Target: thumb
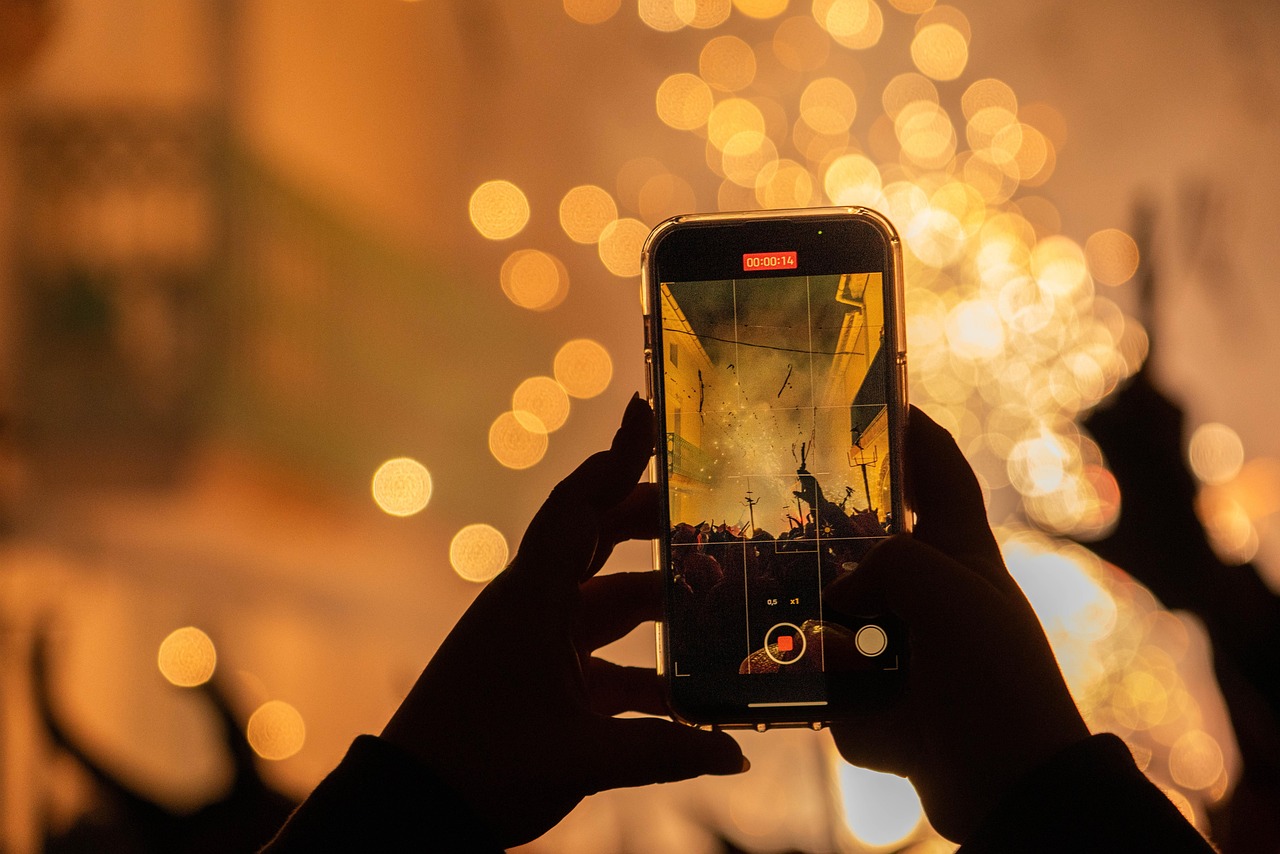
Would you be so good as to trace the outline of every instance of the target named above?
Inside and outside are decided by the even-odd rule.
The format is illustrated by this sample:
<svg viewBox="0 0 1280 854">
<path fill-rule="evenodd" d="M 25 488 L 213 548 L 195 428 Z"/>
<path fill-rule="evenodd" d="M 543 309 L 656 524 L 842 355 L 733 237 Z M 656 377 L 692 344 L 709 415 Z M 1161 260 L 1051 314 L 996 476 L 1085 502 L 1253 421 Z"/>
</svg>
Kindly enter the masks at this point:
<svg viewBox="0 0 1280 854">
<path fill-rule="evenodd" d="M 722 731 L 706 731 L 656 718 L 606 718 L 600 720 L 602 731 L 598 744 L 598 765 L 601 769 L 600 789 L 635 786 L 677 781 L 704 775 L 731 775 L 746 771 L 750 766 L 735 739 Z"/>
</svg>

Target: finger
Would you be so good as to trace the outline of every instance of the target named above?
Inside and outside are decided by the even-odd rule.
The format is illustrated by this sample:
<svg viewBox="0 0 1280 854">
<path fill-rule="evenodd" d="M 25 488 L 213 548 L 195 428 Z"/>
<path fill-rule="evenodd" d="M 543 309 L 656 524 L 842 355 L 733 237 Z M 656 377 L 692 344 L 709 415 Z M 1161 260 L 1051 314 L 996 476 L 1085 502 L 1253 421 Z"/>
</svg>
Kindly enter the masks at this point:
<svg viewBox="0 0 1280 854">
<path fill-rule="evenodd" d="M 597 547 L 592 560 L 590 573 L 594 574 L 604 565 L 617 544 L 630 540 L 651 540 L 657 537 L 661 530 L 659 518 L 659 494 L 655 483 L 640 483 L 635 486 L 630 494 L 619 504 L 604 513 L 600 523 Z"/>
<path fill-rule="evenodd" d="M 891 612 L 907 622 L 911 635 L 945 633 L 956 624 L 958 612 L 966 617 L 991 607 L 991 599 L 1004 597 L 985 578 L 912 535 L 898 535 L 881 542 L 864 557 L 857 569 L 833 581 L 823 592 L 823 607 L 835 616 L 853 620 L 859 616 Z"/>
<path fill-rule="evenodd" d="M 604 718 L 598 720 L 595 742 L 600 776 L 596 782 L 600 789 L 644 785 L 688 779 L 706 774 L 725 775 L 741 773 L 750 767 L 733 737 L 721 731 L 706 731 L 654 718 Z"/>
<path fill-rule="evenodd" d="M 602 659 L 592 658 L 589 662 L 586 675 L 589 701 L 591 710 L 600 715 L 611 716 L 626 712 L 634 712 L 662 716 L 669 716 L 662 679 L 650 668 L 622 666 Z"/>
<path fill-rule="evenodd" d="M 1012 585 L 987 519 L 984 499 L 977 479 L 952 436 L 915 406 L 910 409 L 906 439 L 907 483 L 911 506 L 918 517 L 912 533 L 919 539 L 981 573 L 1002 589 Z"/>
<path fill-rule="evenodd" d="M 914 740 L 899 715 L 876 713 L 832 723 L 830 727 L 834 742 L 840 755 L 851 764 L 881 772 L 907 776 L 912 769 L 911 751 L 907 746 Z"/>
<path fill-rule="evenodd" d="M 629 402 L 609 450 L 593 454 L 557 485 L 534 517 L 521 542 L 514 565 L 517 572 L 531 569 L 557 579 L 579 581 L 590 573 L 598 540 L 598 527 L 603 514 L 622 503 L 635 487 L 652 454 L 653 416 L 648 404 L 637 395 Z"/>
<path fill-rule="evenodd" d="M 663 602 L 660 573 L 649 571 L 617 573 L 592 578 L 581 586 L 580 608 L 574 634 L 579 649 L 589 652 L 623 637 L 642 622 L 659 619 Z"/>
</svg>

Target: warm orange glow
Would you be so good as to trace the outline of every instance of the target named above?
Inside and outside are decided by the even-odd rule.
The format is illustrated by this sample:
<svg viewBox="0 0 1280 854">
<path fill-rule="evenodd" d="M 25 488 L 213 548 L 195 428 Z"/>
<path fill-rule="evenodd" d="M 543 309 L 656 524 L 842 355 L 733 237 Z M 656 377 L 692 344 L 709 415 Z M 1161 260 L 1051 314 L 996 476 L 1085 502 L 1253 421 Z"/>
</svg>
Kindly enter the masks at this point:
<svg viewBox="0 0 1280 854">
<path fill-rule="evenodd" d="M 558 258 L 540 250 L 524 249 L 512 253 L 504 262 L 500 271 L 500 280 L 503 291 L 514 304 L 531 310 L 544 311 L 555 307 L 563 301 L 568 291 L 568 271 Z"/>
<path fill-rule="evenodd" d="M 163 640 L 159 648 L 157 663 L 160 671 L 166 680 L 179 687 L 194 687 L 207 682 L 212 676 L 216 668 L 217 656 L 213 642 L 206 633 L 197 628 L 189 626 L 173 631 Z"/>
<path fill-rule="evenodd" d="M 305 742 L 306 730 L 302 716 L 294 707 L 284 701 L 274 700 L 265 703 L 252 714 L 247 725 L 247 738 L 252 748 L 260 757 L 270 760 L 282 760 L 294 755 L 301 750 Z"/>
<path fill-rule="evenodd" d="M 530 214 L 528 202 L 523 192 L 513 183 L 503 180 L 493 180 L 481 184 L 470 197 L 469 208 L 471 222 L 481 235 L 492 240 L 507 239 L 519 233 L 527 224 Z"/>
<path fill-rule="evenodd" d="M 830 35 L 832 39 L 842 46 L 853 49 L 866 49 L 877 43 L 883 31 L 883 13 L 873 0 L 814 0 L 812 9 L 814 18 Z"/>
<path fill-rule="evenodd" d="M 1224 760 L 1221 748 L 1215 739 L 1203 730 L 1194 729 L 1183 734 L 1171 747 L 1169 757 L 1170 774 L 1175 783 L 1189 789 L 1207 789 L 1220 778 L 1224 770 Z"/>
<path fill-rule="evenodd" d="M 573 188 L 567 192 L 560 203 L 559 216 L 561 226 L 570 239 L 578 243 L 589 244 L 596 243 L 605 226 L 617 218 L 617 207 L 611 195 L 603 188 L 593 185 L 582 185 Z"/>
<path fill-rule="evenodd" d="M 588 398 L 597 396 L 607 388 L 612 378 L 613 365 L 607 350 L 597 342 L 590 339 L 576 339 L 568 342 L 559 349 L 554 360 L 554 377 L 571 397 Z"/>
<path fill-rule="evenodd" d="M 761 19 L 767 19 L 782 14 L 787 8 L 789 0 L 733 0 L 734 7 L 741 13 L 749 17 Z"/>
<path fill-rule="evenodd" d="M 598 244 L 598 254 L 602 262 L 611 273 L 620 277 L 631 277 L 640 275 L 640 257 L 641 249 L 650 229 L 644 222 L 631 218 L 622 218 L 609 223 L 602 231 Z"/>
<path fill-rule="evenodd" d="M 729 139 L 744 132 L 766 133 L 765 119 L 759 108 L 749 100 L 741 98 L 727 98 L 716 105 L 712 110 L 707 120 L 708 138 L 717 149 L 723 150 Z"/>
<path fill-rule="evenodd" d="M 784 20 L 778 27 L 773 38 L 773 51 L 778 60 L 785 68 L 799 72 L 810 72 L 822 67 L 829 55 L 831 41 L 827 34 L 811 16 L 797 16 Z"/>
<path fill-rule="evenodd" d="M 731 0 L 674 0 L 674 10 L 677 17 L 685 25 L 701 29 L 707 29 L 715 27 L 723 23 L 728 19 L 732 6 Z"/>
<path fill-rule="evenodd" d="M 642 187 L 639 194 L 639 211 L 644 220 L 649 223 L 656 223 L 675 215 L 692 212 L 697 206 L 692 187 L 681 177 L 673 173 L 664 173 L 651 177 Z"/>
<path fill-rule="evenodd" d="M 673 32 L 682 28 L 686 25 L 676 10 L 677 0 L 639 0 L 638 9 L 640 19 L 648 26 L 660 32 Z"/>
<path fill-rule="evenodd" d="M 410 458 L 402 457 L 385 461 L 376 471 L 372 480 L 372 495 L 379 508 L 391 515 L 403 517 L 418 513 L 428 505 L 432 491 L 432 480 L 429 472 L 422 464 Z"/>
<path fill-rule="evenodd" d="M 913 62 L 922 73 L 935 80 L 947 81 L 956 79 L 963 72 L 968 60 L 968 43 L 961 32 L 949 24 L 937 23 L 923 27 L 917 32 L 910 49 Z"/>
<path fill-rule="evenodd" d="M 696 75 L 682 72 L 668 76 L 657 89 L 656 106 L 659 118 L 666 124 L 679 130 L 692 130 L 706 124 L 714 103 L 712 92 L 706 81 Z"/>
<path fill-rule="evenodd" d="M 896 76 L 889 81 L 882 94 L 882 105 L 889 118 L 896 120 L 903 109 L 909 105 L 918 102 L 940 103 L 936 85 L 929 79 L 918 73 L 908 72 Z"/>
<path fill-rule="evenodd" d="M 735 92 L 748 86 L 754 80 L 757 68 L 756 56 L 751 46 L 738 37 L 727 35 L 711 39 L 703 48 L 699 57 L 699 74 L 712 88 L 727 92 Z"/>
<path fill-rule="evenodd" d="M 500 414 L 490 426 L 488 437 L 488 445 L 491 455 L 503 466 L 513 469 L 525 469 L 537 464 L 545 454 L 549 444 L 546 429 L 531 430 L 511 411 Z M 524 420 L 529 421 L 527 415 Z"/>
<path fill-rule="evenodd" d="M 811 81 L 801 94 L 799 103 L 801 118 L 812 128 L 819 133 L 834 134 L 847 131 L 854 119 L 857 107 L 855 95 L 848 85 L 835 77 L 822 77 Z"/>
<path fill-rule="evenodd" d="M 890 4 L 896 9 L 907 14 L 914 14 L 919 15 L 934 7 L 936 0 L 889 0 Z"/>
<path fill-rule="evenodd" d="M 557 381 L 549 377 L 542 376 L 526 379 L 517 388 L 512 397 L 512 412 L 525 428 L 531 431 L 553 432 L 561 427 L 567 421 L 570 410 L 570 400 L 566 391 Z"/>
<path fill-rule="evenodd" d="M 1136 272 L 1139 262 L 1139 249 L 1133 238 L 1120 229 L 1111 228 L 1097 231 L 1086 240 L 1085 251 L 1089 269 L 1095 279 L 1105 285 L 1118 286 L 1128 281 Z"/>
<path fill-rule="evenodd" d="M 621 4 L 621 0 L 563 0 L 564 9 L 567 15 L 576 21 L 585 24 L 598 24 L 608 20 L 617 12 Z"/>
<path fill-rule="evenodd" d="M 755 188 L 758 178 L 768 170 L 777 170 L 778 152 L 772 140 L 760 133 L 752 131 L 745 131 L 734 136 L 724 145 L 721 163 L 721 168 L 726 179 L 744 188 Z"/>
<path fill-rule="evenodd" d="M 984 78 L 973 83 L 966 89 L 961 99 L 962 111 L 966 119 L 972 120 L 981 111 L 988 108 L 999 108 L 1013 117 L 1017 116 L 1018 104 L 1016 95 L 1009 85 L 995 78 Z"/>
<path fill-rule="evenodd" d="M 777 162 L 776 168 L 762 172 L 756 187 L 756 197 L 760 207 L 768 209 L 802 207 L 812 204 L 817 197 L 813 177 L 804 166 L 792 160 L 782 159 Z"/>
<path fill-rule="evenodd" d="M 470 524 L 461 529 L 450 541 L 450 562 L 456 573 L 465 580 L 480 583 L 490 580 L 498 575 L 506 565 L 509 555 L 509 549 L 505 537 L 495 528 L 486 524 Z"/>
</svg>

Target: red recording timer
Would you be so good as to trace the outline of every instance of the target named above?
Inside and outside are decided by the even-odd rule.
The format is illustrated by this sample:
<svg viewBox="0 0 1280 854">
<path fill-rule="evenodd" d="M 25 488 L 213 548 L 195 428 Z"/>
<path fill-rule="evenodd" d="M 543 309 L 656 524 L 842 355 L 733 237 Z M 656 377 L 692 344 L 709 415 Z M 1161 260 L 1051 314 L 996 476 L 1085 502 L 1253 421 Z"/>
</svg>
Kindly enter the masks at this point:
<svg viewBox="0 0 1280 854">
<path fill-rule="evenodd" d="M 797 269 L 797 252 L 793 251 L 785 252 L 749 253 L 743 255 L 743 271 Z"/>
</svg>

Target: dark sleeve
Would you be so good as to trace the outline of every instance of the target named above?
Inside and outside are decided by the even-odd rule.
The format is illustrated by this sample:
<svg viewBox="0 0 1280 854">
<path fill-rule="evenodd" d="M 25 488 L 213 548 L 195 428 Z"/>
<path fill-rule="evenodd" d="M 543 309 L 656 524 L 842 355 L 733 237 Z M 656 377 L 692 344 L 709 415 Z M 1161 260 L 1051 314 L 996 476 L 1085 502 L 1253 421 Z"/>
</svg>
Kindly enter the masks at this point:
<svg viewBox="0 0 1280 854">
<path fill-rule="evenodd" d="M 1164 794 L 1140 772 L 1124 742 L 1113 734 L 1098 734 L 1071 746 L 1028 775 L 992 812 L 957 854 L 1004 854 L 1033 851 L 1043 854 L 1088 852 L 1095 854 L 1113 852 L 1158 851 L 1164 854 L 1212 854 L 1213 850 Z"/>
<path fill-rule="evenodd" d="M 502 848 L 492 841 L 488 828 L 458 796 L 438 779 L 418 760 L 373 735 L 361 735 L 355 740 L 342 761 L 301 804 L 263 853 L 268 854 L 309 851 L 373 851 L 502 852 Z"/>
</svg>

